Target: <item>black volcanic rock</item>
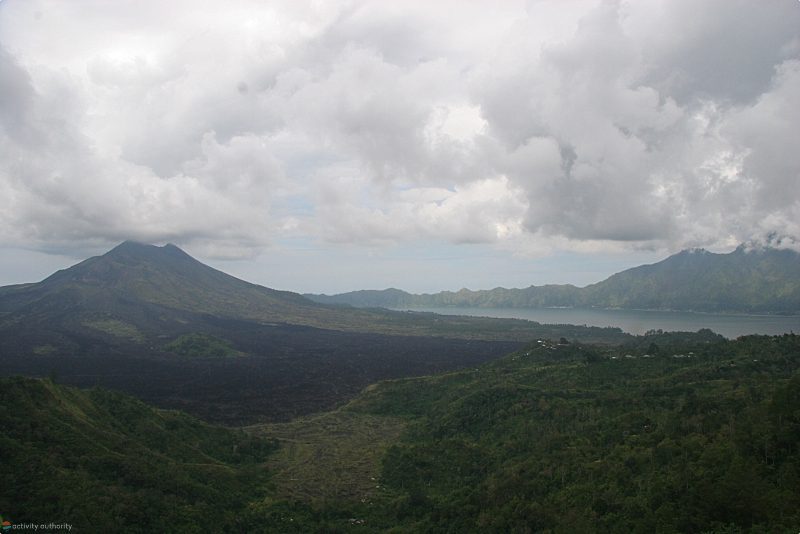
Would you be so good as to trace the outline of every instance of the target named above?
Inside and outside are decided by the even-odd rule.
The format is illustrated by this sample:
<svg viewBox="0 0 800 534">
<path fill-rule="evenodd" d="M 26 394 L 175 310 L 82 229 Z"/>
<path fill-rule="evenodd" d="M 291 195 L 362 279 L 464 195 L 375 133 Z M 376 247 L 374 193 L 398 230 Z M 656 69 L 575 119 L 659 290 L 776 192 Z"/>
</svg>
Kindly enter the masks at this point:
<svg viewBox="0 0 800 534">
<path fill-rule="evenodd" d="M 521 340 L 547 335 L 553 329 L 524 321 L 465 318 L 435 318 L 422 314 L 346 309 L 315 303 L 297 294 L 254 285 L 202 264 L 173 245 L 155 246 L 127 241 L 107 253 L 58 272 L 40 282 L 0 288 L 0 375 L 54 376 L 64 383 L 82 386 L 98 385 L 130 393 L 161 406 L 183 409 L 207 419 L 230 423 L 280 419 L 331 408 L 346 401 L 369 384 L 380 380 L 427 374 L 472 366 L 504 354 L 518 347 Z M 562 329 L 551 335 L 598 336 L 615 340 L 628 338 L 622 332 L 603 329 L 575 328 L 571 333 Z"/>
</svg>

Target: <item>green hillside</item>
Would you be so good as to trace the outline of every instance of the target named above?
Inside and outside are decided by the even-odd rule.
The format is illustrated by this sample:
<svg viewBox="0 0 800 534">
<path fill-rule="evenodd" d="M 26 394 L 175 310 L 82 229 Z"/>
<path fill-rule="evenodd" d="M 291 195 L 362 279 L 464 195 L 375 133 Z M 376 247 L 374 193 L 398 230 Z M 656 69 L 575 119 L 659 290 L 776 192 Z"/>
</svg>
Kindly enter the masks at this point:
<svg viewBox="0 0 800 534">
<path fill-rule="evenodd" d="M 0 382 L 0 453 L 3 474 L 0 507 L 4 518 L 14 523 L 71 523 L 77 532 L 200 532 L 204 525 L 213 525 L 222 532 L 240 526 L 245 503 L 263 494 L 268 481 L 262 464 L 275 445 L 238 431 L 208 425 L 179 412 L 156 410 L 125 395 L 97 389 L 84 391 L 57 385 L 49 381 L 20 378 L 2 378 Z"/>
<path fill-rule="evenodd" d="M 377 383 L 341 409 L 284 423 L 247 427 L 245 433 L 206 425 L 180 413 L 157 411 L 122 395 L 99 390 L 81 391 L 38 380 L 5 378 L 0 383 L 0 453 L 4 470 L 0 509 L 9 521 L 69 521 L 78 532 L 199 532 L 208 530 L 255 532 L 665 532 L 796 532 L 800 516 L 800 343 L 797 335 L 745 337 L 729 342 L 706 330 L 693 334 L 652 334 L 613 348 L 541 340 L 490 364 L 442 375 Z"/>
<path fill-rule="evenodd" d="M 389 429 L 405 420 L 405 431 L 383 455 L 381 472 L 372 494 L 359 501 L 313 500 L 314 481 L 305 482 L 306 499 L 264 502 L 260 513 L 275 520 L 290 518 L 274 531 L 310 532 L 323 525 L 372 531 L 420 532 L 796 532 L 800 517 L 800 340 L 796 336 L 743 338 L 737 341 L 689 340 L 668 334 L 642 337 L 636 343 L 615 349 L 537 343 L 498 362 L 475 369 L 433 377 L 385 382 L 371 388 L 344 410 L 349 413 L 383 419 Z M 347 451 L 348 438 L 342 437 L 339 447 Z"/>
<path fill-rule="evenodd" d="M 628 308 L 760 313 L 800 313 L 800 255 L 795 251 L 764 248 L 751 249 L 741 246 L 729 254 L 715 254 L 701 249 L 684 251 L 656 264 L 638 267 L 619 273 L 600 283 L 585 288 L 584 301 L 595 306 Z"/>
</svg>

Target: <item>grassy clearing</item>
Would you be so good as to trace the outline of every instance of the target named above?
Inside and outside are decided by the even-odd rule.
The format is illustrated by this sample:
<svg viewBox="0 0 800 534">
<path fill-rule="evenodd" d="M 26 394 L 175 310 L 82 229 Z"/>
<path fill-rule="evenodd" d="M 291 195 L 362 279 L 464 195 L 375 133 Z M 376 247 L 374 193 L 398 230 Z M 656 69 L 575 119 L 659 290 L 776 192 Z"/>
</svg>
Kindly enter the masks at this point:
<svg viewBox="0 0 800 534">
<path fill-rule="evenodd" d="M 139 342 L 144 341 L 144 336 L 134 325 L 121 321 L 113 319 L 101 319 L 103 320 L 85 321 L 84 325 L 111 335 Z"/>
<path fill-rule="evenodd" d="M 38 356 L 46 356 L 54 354 L 59 351 L 55 346 L 48 344 L 45 345 L 41 345 L 33 347 L 33 353 Z"/>
<path fill-rule="evenodd" d="M 257 435 L 277 439 L 281 448 L 271 456 L 268 465 L 277 488 L 276 498 L 306 502 L 310 504 L 341 500 L 366 502 L 382 492 L 379 481 L 382 457 L 387 448 L 399 438 L 406 424 L 402 419 L 357 413 L 341 410 L 284 423 L 252 426 L 245 430 Z"/>
</svg>

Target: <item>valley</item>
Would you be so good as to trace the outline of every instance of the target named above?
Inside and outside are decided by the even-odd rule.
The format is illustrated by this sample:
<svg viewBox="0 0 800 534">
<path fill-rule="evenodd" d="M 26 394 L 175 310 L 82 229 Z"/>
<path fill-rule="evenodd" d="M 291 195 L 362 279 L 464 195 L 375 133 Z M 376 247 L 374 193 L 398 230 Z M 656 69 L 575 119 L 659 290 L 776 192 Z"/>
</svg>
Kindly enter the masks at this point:
<svg viewBox="0 0 800 534">
<path fill-rule="evenodd" d="M 36 517 L 69 517 L 78 532 L 100 532 L 103 525 L 135 525 L 129 531 L 182 530 L 210 521 L 221 528 L 263 532 L 424 532 L 442 531 L 643 532 L 789 532 L 799 520 L 797 503 L 800 498 L 799 341 L 797 336 L 751 336 L 729 342 L 710 333 L 668 334 L 643 336 L 616 347 L 538 340 L 498 360 L 464 370 L 430 376 L 379 381 L 336 410 L 287 422 L 248 426 L 241 431 L 208 426 L 182 414 L 152 409 L 123 395 L 96 390 L 84 392 L 40 380 L 3 379 L 0 389 L 2 437 L 0 444 L 8 484 L 0 499 L 4 512 L 19 522 Z M 101 510 L 97 495 L 111 486 L 119 497 L 117 505 Z M 58 487 L 61 495 L 43 508 L 41 502 Z M 214 499 L 212 507 L 203 507 L 204 499 Z M 223 502 L 215 492 L 227 491 Z"/>
<path fill-rule="evenodd" d="M 284 324 L 264 325 L 248 321 L 207 317 L 198 317 L 187 327 L 176 330 L 175 339 L 193 332 L 203 332 L 215 339 L 229 340 L 236 353 L 233 357 L 181 354 L 110 336 L 68 334 L 63 337 L 69 342 L 67 351 L 58 339 L 47 341 L 52 350 L 35 352 L 43 341 L 33 333 L 36 345 L 31 353 L 15 356 L 12 350 L 3 349 L 4 356 L 0 361 L 0 375 L 51 376 L 61 383 L 85 387 L 100 386 L 126 392 L 161 407 L 182 409 L 205 420 L 233 425 L 282 420 L 333 408 L 347 401 L 368 385 L 380 380 L 429 374 L 477 365 L 501 356 L 520 346 L 520 342 L 452 339 L 438 337 L 402 336 L 347 332 Z M 158 342 L 171 341 L 171 336 Z"/>
</svg>

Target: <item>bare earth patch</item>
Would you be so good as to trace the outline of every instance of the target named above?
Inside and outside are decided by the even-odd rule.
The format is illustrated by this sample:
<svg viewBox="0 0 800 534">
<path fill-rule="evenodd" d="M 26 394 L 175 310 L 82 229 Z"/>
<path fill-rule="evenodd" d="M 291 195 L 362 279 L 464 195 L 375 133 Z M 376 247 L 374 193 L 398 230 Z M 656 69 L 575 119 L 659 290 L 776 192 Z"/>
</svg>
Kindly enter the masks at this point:
<svg viewBox="0 0 800 534">
<path fill-rule="evenodd" d="M 281 447 L 269 460 L 268 465 L 278 490 L 278 497 L 312 503 L 331 500 L 368 501 L 381 492 L 379 478 L 381 466 L 380 461 L 386 449 L 399 438 L 407 423 L 400 419 L 342 411 L 337 411 L 299 419 L 291 422 L 252 426 L 245 429 L 255 434 L 276 439 L 280 442 Z"/>
</svg>

